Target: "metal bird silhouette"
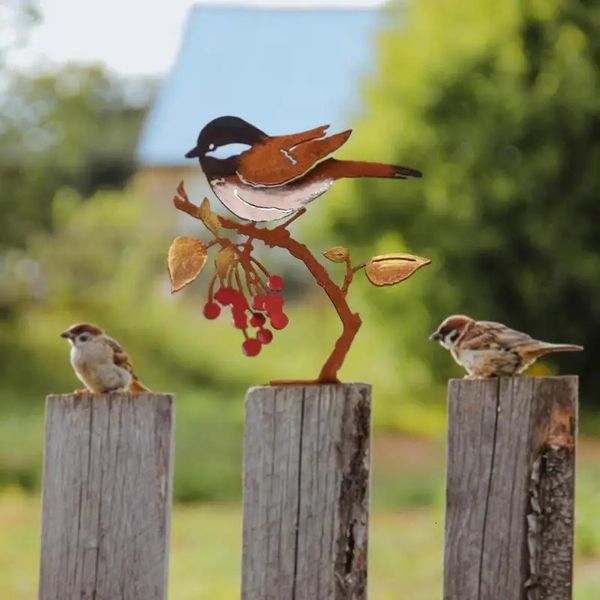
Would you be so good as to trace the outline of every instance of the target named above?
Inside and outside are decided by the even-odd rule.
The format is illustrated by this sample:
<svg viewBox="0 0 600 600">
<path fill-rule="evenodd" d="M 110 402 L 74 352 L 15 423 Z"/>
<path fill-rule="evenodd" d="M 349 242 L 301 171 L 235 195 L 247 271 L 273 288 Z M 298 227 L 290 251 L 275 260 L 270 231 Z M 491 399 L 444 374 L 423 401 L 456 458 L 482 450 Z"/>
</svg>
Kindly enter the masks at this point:
<svg viewBox="0 0 600 600">
<path fill-rule="evenodd" d="M 276 220 L 291 216 L 301 210 L 309 203 L 327 191 L 337 179 L 362 177 L 403 179 L 422 176 L 420 171 L 408 167 L 371 162 L 338 160 L 328 156 L 343 145 L 351 135 L 351 129 L 326 137 L 327 125 L 291 135 L 270 136 L 239 117 L 223 116 L 211 121 L 201 130 L 195 147 L 185 154 L 187 158 L 198 158 L 211 188 L 223 205 L 239 218 L 255 222 Z M 233 144 L 242 144 L 249 147 L 239 154 L 222 159 L 214 155 L 218 148 Z"/>
</svg>

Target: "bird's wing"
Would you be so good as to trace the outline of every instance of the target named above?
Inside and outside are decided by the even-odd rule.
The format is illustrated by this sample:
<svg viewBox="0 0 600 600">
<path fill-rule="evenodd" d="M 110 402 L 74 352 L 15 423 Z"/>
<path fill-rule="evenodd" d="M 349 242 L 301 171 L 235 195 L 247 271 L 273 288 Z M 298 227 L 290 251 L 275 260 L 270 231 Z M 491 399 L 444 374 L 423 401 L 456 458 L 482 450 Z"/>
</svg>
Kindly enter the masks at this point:
<svg viewBox="0 0 600 600">
<path fill-rule="evenodd" d="M 325 132 L 329 126 L 325 125 L 311 130 L 294 134 L 267 138 L 241 154 L 238 160 L 238 174 L 246 183 L 256 186 L 274 186 L 281 185 L 301 176 L 317 163 L 336 150 L 345 143 L 351 134 L 351 129 L 325 138 Z"/>
<path fill-rule="evenodd" d="M 500 323 L 488 321 L 477 321 L 468 329 L 464 336 L 460 341 L 461 345 L 464 349 L 501 349 L 510 350 L 516 347 L 534 341 L 529 335 L 512 329 Z"/>
<path fill-rule="evenodd" d="M 110 337 L 106 336 L 106 340 L 113 351 L 113 360 L 114 364 L 120 367 L 125 369 L 131 373 L 134 380 L 137 380 L 137 377 L 134 371 L 132 363 L 128 355 L 119 343 L 114 339 Z"/>
</svg>

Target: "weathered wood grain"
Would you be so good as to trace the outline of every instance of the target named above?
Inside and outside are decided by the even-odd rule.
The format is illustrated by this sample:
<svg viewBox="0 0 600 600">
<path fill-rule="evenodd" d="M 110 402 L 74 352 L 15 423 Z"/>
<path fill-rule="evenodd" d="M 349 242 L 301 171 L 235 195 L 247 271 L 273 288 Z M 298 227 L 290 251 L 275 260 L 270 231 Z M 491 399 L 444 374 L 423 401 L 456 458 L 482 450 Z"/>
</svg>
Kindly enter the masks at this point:
<svg viewBox="0 0 600 600">
<path fill-rule="evenodd" d="M 370 386 L 363 384 L 340 384 L 335 385 L 285 386 L 252 388 L 247 394 L 244 459 L 244 504 L 242 600 L 366 600 L 370 442 Z"/>
<path fill-rule="evenodd" d="M 574 472 L 577 408 L 577 376 L 536 378 L 524 377 L 477 380 L 453 380 L 449 383 L 448 412 L 447 494 L 444 572 L 444 599 L 449 600 L 569 600 L 572 595 L 572 575 Z"/>
<path fill-rule="evenodd" d="M 171 395 L 148 393 L 131 395 L 123 393 L 91 396 L 53 395 L 46 398 L 46 417 L 44 463 L 42 531 L 39 600 L 93 599 L 98 600 L 163 600 L 166 596 L 171 499 L 174 399 Z"/>
</svg>

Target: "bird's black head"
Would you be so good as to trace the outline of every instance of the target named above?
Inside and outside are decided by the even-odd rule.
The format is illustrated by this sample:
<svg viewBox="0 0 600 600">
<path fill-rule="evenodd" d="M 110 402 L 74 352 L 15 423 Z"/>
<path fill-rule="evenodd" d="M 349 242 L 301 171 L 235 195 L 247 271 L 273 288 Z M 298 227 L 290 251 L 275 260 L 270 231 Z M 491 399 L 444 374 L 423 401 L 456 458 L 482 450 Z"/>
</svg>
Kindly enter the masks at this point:
<svg viewBox="0 0 600 600">
<path fill-rule="evenodd" d="M 232 116 L 223 116 L 210 121 L 200 132 L 198 137 L 196 146 L 185 154 L 186 158 L 202 157 L 208 153 L 222 146 L 230 144 L 244 144 L 251 145 L 265 138 L 266 134 L 241 118 Z"/>
</svg>

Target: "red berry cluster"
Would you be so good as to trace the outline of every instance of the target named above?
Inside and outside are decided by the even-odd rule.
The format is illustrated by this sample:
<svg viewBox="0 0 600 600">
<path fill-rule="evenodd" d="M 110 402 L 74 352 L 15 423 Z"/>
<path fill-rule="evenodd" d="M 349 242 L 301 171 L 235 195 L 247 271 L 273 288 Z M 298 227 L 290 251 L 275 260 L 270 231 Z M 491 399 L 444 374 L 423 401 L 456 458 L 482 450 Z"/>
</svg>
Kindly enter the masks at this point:
<svg viewBox="0 0 600 600">
<path fill-rule="evenodd" d="M 284 281 L 280 276 L 272 275 L 267 280 L 268 293 L 262 294 L 255 294 L 252 298 L 251 307 L 247 300 L 243 290 L 228 286 L 219 288 L 204 306 L 203 313 L 207 319 L 215 319 L 221 314 L 221 306 L 230 306 L 234 326 L 243 331 L 245 339 L 242 345 L 242 351 L 247 356 L 254 356 L 258 355 L 263 345 L 270 343 L 274 337 L 271 330 L 265 327 L 268 319 L 272 328 L 278 330 L 284 329 L 288 323 L 288 316 L 283 312 L 284 298 L 278 293 L 284 289 Z M 249 326 L 256 329 L 254 338 L 248 332 Z"/>
</svg>

